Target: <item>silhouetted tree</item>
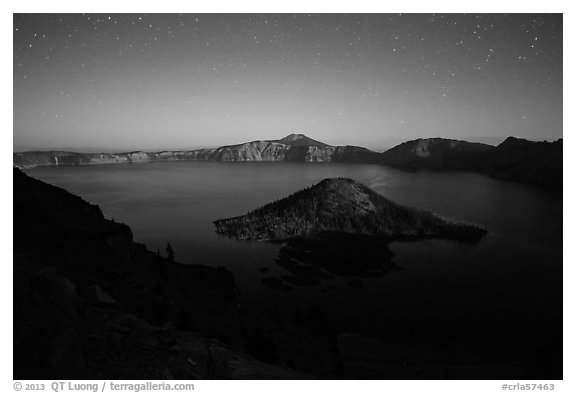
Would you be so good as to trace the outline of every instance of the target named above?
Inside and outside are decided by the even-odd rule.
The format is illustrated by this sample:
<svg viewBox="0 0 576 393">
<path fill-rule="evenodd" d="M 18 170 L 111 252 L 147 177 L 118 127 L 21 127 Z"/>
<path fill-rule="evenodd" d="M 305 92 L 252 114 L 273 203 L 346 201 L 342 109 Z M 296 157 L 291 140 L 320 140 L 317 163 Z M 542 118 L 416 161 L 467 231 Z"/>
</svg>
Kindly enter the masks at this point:
<svg viewBox="0 0 576 393">
<path fill-rule="evenodd" d="M 161 257 L 160 249 L 157 249 L 155 261 L 155 272 L 161 276 L 164 276 L 166 272 L 166 261 L 165 259 Z"/>
<path fill-rule="evenodd" d="M 173 249 L 169 241 L 166 246 L 167 258 L 169 262 L 175 262 L 174 250 Z"/>
</svg>

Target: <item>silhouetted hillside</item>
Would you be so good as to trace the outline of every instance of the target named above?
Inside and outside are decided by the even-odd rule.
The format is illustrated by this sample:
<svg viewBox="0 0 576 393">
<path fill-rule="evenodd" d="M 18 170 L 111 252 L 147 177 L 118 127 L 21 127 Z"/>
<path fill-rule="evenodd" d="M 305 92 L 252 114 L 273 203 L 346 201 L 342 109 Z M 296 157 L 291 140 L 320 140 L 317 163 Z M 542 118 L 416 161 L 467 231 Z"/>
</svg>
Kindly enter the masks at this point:
<svg viewBox="0 0 576 393">
<path fill-rule="evenodd" d="M 486 172 L 492 176 L 499 179 L 516 181 L 552 187 L 561 188 L 563 183 L 563 140 L 560 139 L 554 142 L 536 142 L 510 137 L 494 149 L 490 151 L 486 166 Z"/>
<path fill-rule="evenodd" d="M 391 166 L 412 170 L 419 169 L 458 170 L 473 171 L 486 173 L 495 178 L 555 188 L 562 188 L 563 159 L 562 138 L 555 142 L 536 142 L 518 138 L 510 137 L 496 147 L 484 144 L 437 138 L 415 140 L 403 143 L 381 154 L 380 163 Z"/>
<path fill-rule="evenodd" d="M 423 168 L 434 169 L 459 170 L 479 170 L 483 168 L 484 154 L 495 147 L 486 144 L 439 138 L 431 138 L 427 139 L 421 139 L 405 142 L 386 151 L 381 156 L 381 163 L 387 165 L 410 169 L 419 169 Z"/>
</svg>

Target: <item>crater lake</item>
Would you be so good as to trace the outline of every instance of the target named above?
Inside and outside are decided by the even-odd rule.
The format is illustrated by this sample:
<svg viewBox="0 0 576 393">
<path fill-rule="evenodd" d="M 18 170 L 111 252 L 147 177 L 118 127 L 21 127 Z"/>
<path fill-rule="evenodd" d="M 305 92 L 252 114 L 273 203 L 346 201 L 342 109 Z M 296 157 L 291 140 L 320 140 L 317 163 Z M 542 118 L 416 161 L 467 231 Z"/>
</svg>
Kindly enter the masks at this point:
<svg viewBox="0 0 576 393">
<path fill-rule="evenodd" d="M 165 256 L 167 243 L 172 244 L 177 262 L 224 266 L 232 272 L 245 303 L 263 312 L 289 318 L 320 309 L 339 334 L 355 333 L 374 338 L 387 345 L 411 347 L 429 351 L 441 350 L 442 356 L 455 357 L 464 364 L 470 358 L 489 364 L 526 364 L 526 356 L 548 347 L 562 336 L 562 192 L 496 180 L 481 174 L 457 172 L 404 171 L 378 165 L 344 164 L 190 162 L 55 167 L 38 167 L 26 170 L 29 175 L 67 190 L 100 207 L 106 217 L 131 226 L 135 240 Z M 280 244 L 239 241 L 218 235 L 212 222 L 218 219 L 238 216 L 330 177 L 347 177 L 358 181 L 399 204 L 429 210 L 451 220 L 470 222 L 488 228 L 489 234 L 475 245 L 441 240 L 394 242 L 389 246 L 395 255 L 391 260 L 403 269 L 390 272 L 381 277 L 361 279 L 361 287 L 350 285 L 350 278 L 334 278 L 316 286 L 294 287 L 288 291 L 271 289 L 262 282 L 263 278 L 290 275 L 277 262 Z"/>
</svg>

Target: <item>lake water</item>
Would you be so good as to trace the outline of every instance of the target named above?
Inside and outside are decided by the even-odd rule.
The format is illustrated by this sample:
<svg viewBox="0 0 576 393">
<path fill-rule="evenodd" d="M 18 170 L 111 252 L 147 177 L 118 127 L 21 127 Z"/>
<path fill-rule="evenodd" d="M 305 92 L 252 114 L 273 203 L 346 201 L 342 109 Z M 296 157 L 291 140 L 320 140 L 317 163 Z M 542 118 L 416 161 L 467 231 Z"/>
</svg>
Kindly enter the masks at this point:
<svg viewBox="0 0 576 393">
<path fill-rule="evenodd" d="M 479 174 L 461 173 L 407 172 L 376 165 L 270 163 L 233 163 L 177 162 L 147 164 L 74 167 L 39 167 L 27 171 L 30 175 L 68 190 L 101 207 L 106 217 L 128 224 L 132 228 L 135 240 L 165 254 L 166 242 L 172 243 L 178 262 L 225 266 L 232 271 L 245 301 L 263 310 L 274 309 L 285 315 L 320 305 L 339 332 L 358 332 L 391 343 L 407 343 L 429 347 L 456 348 L 467 353 L 495 354 L 498 358 L 508 357 L 519 358 L 533 349 L 543 347 L 562 331 L 562 194 L 513 183 L 498 181 Z M 405 269 L 379 278 L 363 280 L 364 288 L 352 288 L 344 278 L 326 283 L 337 288 L 326 292 L 326 285 L 294 289 L 288 292 L 270 290 L 261 282 L 262 278 L 288 274 L 275 263 L 280 246 L 266 243 L 249 243 L 228 239 L 215 234 L 212 222 L 216 219 L 240 215 L 269 202 L 316 183 L 326 177 L 350 177 L 401 204 L 430 210 L 449 218 L 477 223 L 488 228 L 490 234 L 476 245 L 436 240 L 392 244 L 393 261 Z M 261 267 L 269 267 L 269 273 L 260 273 Z"/>
</svg>

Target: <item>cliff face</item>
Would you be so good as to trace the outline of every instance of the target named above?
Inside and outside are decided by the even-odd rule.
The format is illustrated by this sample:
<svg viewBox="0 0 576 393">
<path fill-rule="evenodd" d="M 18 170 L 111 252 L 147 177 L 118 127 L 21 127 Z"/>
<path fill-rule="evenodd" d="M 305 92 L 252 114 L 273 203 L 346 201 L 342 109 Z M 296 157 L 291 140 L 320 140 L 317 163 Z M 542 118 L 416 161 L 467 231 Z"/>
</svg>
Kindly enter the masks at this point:
<svg viewBox="0 0 576 393">
<path fill-rule="evenodd" d="M 270 141 L 255 141 L 237 145 L 227 146 L 221 147 L 215 150 L 214 154 L 209 157 L 210 161 L 285 161 L 289 147 L 290 146 L 276 142 Z"/>
<path fill-rule="evenodd" d="M 182 161 L 196 160 L 205 161 L 209 160 L 214 153 L 216 149 L 196 149 L 198 150 L 170 151 L 164 151 L 156 153 L 149 153 L 152 161 Z"/>
<path fill-rule="evenodd" d="M 41 151 L 37 152 L 33 152 L 13 153 L 13 165 L 20 168 L 28 168 L 36 166 L 43 166 L 76 165 L 120 164 L 132 163 L 147 162 L 155 160 L 155 153 L 134 152 L 118 153 L 80 153 L 60 151 Z"/>
<path fill-rule="evenodd" d="M 35 166 L 121 164 L 161 161 L 177 161 L 190 160 L 230 162 L 263 161 L 364 163 L 381 164 L 411 170 L 425 169 L 474 171 L 486 173 L 495 178 L 558 188 L 562 187 L 562 139 L 553 143 L 528 141 L 511 137 L 497 147 L 479 143 L 439 138 L 419 139 L 402 143 L 382 153 L 377 153 L 358 146 L 331 146 L 299 134 L 292 134 L 279 140 L 256 141 L 216 148 L 178 151 L 109 153 L 78 153 L 58 151 L 13 153 L 13 165 L 20 168 L 29 168 Z"/>
<path fill-rule="evenodd" d="M 326 179 L 311 187 L 297 192 L 285 198 L 264 206 L 244 216 L 214 221 L 217 232 L 234 238 L 252 240 L 285 240 L 303 236 L 313 236 L 322 232 L 334 232 L 375 236 L 388 240 L 432 237 L 465 240 L 479 240 L 487 231 L 470 225 L 450 223 L 429 212 L 410 208 L 399 205 L 378 194 L 362 184 L 349 179 L 337 179 Z"/>
<path fill-rule="evenodd" d="M 298 326 L 284 326 L 259 316 L 244 308 L 230 272 L 223 268 L 175 263 L 147 250 L 145 246 L 133 242 L 130 227 L 105 219 L 99 208 L 64 190 L 44 183 L 14 168 L 14 379 L 101 379 L 302 378 L 310 373 L 323 375 L 335 372 L 338 362 L 330 336 L 315 337 L 305 322 Z M 282 364 L 293 364 L 297 371 L 287 368 Z"/>
<path fill-rule="evenodd" d="M 147 152 L 105 153 L 78 153 L 58 151 L 13 153 L 13 163 L 16 167 L 25 168 L 50 165 L 87 165 L 133 163 L 157 161 L 168 161 L 191 160 L 232 162 L 255 161 L 325 162 L 362 162 L 375 161 L 377 154 L 366 149 L 353 146 L 332 146 L 316 141 L 301 134 L 292 134 L 279 140 L 254 141 L 236 145 L 224 146 L 212 149 L 203 149 L 180 151 Z"/>
<path fill-rule="evenodd" d="M 37 166 L 62 166 L 85 165 L 118 164 L 144 163 L 155 161 L 201 160 L 208 160 L 216 149 L 199 149 L 190 151 L 166 151 L 154 153 L 140 152 L 142 151 L 119 153 L 81 153 L 58 151 L 24 152 L 20 153 L 13 153 L 13 165 L 20 168 L 29 168 Z"/>
</svg>

